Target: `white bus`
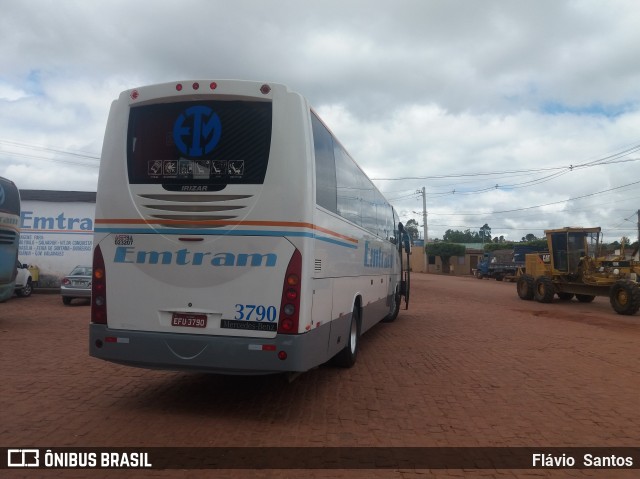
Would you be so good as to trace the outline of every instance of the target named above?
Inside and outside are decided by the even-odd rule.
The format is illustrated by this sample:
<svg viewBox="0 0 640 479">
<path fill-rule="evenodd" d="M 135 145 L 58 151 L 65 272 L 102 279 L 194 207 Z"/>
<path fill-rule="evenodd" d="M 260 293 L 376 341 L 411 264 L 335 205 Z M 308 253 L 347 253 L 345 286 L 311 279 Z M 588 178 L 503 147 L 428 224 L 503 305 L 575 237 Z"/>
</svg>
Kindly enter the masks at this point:
<svg viewBox="0 0 640 479">
<path fill-rule="evenodd" d="M 396 239 L 404 233 L 394 210 L 347 153 L 302 96 L 282 85 L 223 80 L 178 82 L 141 87 L 123 92 L 111 107 L 104 140 L 98 185 L 94 237 L 90 354 L 95 357 L 132 366 L 229 374 L 262 374 L 306 371 L 331 359 L 339 366 L 348 367 L 355 363 L 360 336 L 379 321 L 396 319 L 402 296 L 408 295 L 402 250 L 405 242 Z"/>
<path fill-rule="evenodd" d="M 20 221 L 21 203 L 19 190 L 13 182 L 0 176 L 0 302 L 5 301 L 12 296 L 15 290 L 15 282 L 17 271 L 16 264 L 18 260 L 19 243 L 20 229 L 19 231 Z"/>
</svg>

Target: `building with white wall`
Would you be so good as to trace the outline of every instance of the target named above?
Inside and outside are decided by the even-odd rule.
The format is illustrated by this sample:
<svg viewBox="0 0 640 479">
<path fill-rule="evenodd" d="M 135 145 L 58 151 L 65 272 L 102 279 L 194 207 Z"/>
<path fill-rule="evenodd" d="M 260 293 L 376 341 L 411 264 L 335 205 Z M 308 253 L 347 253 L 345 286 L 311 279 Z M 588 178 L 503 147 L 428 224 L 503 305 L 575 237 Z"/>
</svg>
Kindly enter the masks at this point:
<svg viewBox="0 0 640 479">
<path fill-rule="evenodd" d="M 92 246 L 95 211 L 96 192 L 33 190 L 20 190 L 21 198 L 21 214 L 19 259 L 21 263 L 26 263 L 39 274 L 38 285 L 44 287 L 58 287 L 62 277 L 67 274 L 77 265 L 92 265 Z"/>
</svg>

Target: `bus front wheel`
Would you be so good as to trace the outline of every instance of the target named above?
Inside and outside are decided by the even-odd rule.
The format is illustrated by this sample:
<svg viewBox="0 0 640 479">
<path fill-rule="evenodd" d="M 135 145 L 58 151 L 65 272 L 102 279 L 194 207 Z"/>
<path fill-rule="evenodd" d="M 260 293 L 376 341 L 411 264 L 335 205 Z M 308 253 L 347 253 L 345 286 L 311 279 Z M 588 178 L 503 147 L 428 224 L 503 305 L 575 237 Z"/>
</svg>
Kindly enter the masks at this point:
<svg viewBox="0 0 640 479">
<path fill-rule="evenodd" d="M 391 297 L 392 303 L 390 309 L 389 314 L 382 319 L 382 322 L 387 323 L 393 322 L 398 316 L 402 299 L 400 293 L 396 291 Z"/>
</svg>

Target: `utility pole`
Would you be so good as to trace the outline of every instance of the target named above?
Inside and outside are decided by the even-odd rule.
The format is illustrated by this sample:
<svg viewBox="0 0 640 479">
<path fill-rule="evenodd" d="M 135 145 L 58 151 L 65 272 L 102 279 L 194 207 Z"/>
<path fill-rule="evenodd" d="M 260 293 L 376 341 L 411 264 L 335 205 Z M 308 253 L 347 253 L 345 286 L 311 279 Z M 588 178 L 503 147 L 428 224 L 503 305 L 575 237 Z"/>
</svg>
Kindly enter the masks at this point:
<svg viewBox="0 0 640 479">
<path fill-rule="evenodd" d="M 640 241 L 640 209 L 638 209 L 637 214 L 637 220 L 638 238 L 639 243 Z"/>
<path fill-rule="evenodd" d="M 417 190 L 416 193 L 422 195 L 423 205 L 423 226 L 424 234 L 423 232 L 424 240 L 424 269 L 425 273 L 428 272 L 428 256 L 427 252 L 428 234 L 427 218 L 426 201 L 426 189 L 424 186 L 421 190 Z"/>
</svg>

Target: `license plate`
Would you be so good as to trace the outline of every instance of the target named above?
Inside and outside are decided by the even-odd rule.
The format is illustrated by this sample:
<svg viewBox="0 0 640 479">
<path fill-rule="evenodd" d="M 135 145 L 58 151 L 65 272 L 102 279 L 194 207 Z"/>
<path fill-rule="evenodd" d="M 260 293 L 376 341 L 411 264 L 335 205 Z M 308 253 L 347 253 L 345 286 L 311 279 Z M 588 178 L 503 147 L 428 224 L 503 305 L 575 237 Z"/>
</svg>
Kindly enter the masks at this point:
<svg viewBox="0 0 640 479">
<path fill-rule="evenodd" d="M 71 283 L 75 286 L 79 286 L 84 287 L 88 286 L 88 282 L 86 281 L 74 281 Z"/>
<path fill-rule="evenodd" d="M 171 322 L 172 326 L 184 327 L 205 328 L 207 325 L 207 315 L 205 314 L 174 313 L 173 312 Z"/>
</svg>

